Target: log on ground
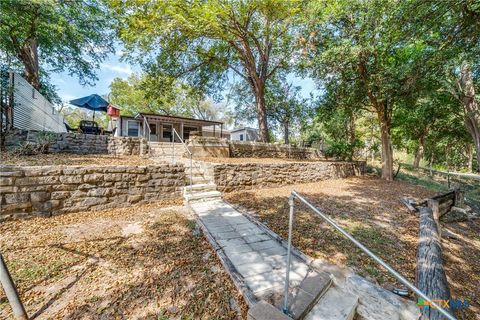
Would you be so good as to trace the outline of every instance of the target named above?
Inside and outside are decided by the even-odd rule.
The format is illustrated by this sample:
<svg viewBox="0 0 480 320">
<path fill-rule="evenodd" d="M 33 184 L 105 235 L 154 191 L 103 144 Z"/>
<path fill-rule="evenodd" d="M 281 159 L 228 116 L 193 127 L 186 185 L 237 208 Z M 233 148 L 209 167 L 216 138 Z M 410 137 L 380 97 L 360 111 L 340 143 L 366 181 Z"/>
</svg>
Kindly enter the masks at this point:
<svg viewBox="0 0 480 320">
<path fill-rule="evenodd" d="M 416 277 L 417 287 L 430 298 L 437 301 L 450 299 L 450 292 L 443 264 L 441 242 L 436 223 L 434 219 L 432 209 L 427 207 L 420 208 L 419 215 L 420 221 L 419 244 L 417 250 L 417 260 Z M 437 320 L 446 319 L 436 308 L 424 308 L 422 314 L 422 319 Z M 443 307 L 440 301 L 439 304 Z M 447 311 L 452 312 L 449 309 Z"/>
</svg>

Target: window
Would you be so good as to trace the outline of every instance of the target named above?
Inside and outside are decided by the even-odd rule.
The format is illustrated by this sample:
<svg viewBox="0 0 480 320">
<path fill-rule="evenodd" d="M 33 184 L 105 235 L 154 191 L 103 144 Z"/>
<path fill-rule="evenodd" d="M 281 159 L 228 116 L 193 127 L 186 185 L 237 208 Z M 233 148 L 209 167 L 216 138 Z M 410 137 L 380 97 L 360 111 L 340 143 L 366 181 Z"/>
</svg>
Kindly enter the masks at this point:
<svg viewBox="0 0 480 320">
<path fill-rule="evenodd" d="M 149 123 L 150 130 L 150 134 L 156 135 L 157 133 L 157 127 L 155 123 Z"/>
<path fill-rule="evenodd" d="M 137 121 L 133 120 L 128 120 L 127 123 L 127 136 L 136 137 L 138 137 L 139 133 L 139 124 Z"/>
<path fill-rule="evenodd" d="M 243 141 L 244 139 L 244 135 L 242 134 L 240 134 L 240 141 Z"/>
<path fill-rule="evenodd" d="M 162 138 L 164 139 L 168 139 L 170 142 L 172 138 L 172 125 L 163 125 L 163 129 Z"/>
</svg>

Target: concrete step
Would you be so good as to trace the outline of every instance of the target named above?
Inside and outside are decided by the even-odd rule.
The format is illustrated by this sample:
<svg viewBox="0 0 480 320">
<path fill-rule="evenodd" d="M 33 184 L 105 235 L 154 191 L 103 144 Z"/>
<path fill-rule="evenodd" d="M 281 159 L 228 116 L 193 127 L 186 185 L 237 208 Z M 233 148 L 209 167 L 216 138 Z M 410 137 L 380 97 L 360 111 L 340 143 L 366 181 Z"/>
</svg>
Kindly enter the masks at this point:
<svg viewBox="0 0 480 320">
<path fill-rule="evenodd" d="M 332 286 L 327 291 L 305 317 L 306 320 L 353 320 L 355 316 L 358 303 L 358 297 L 341 289 L 336 286 Z"/>
<path fill-rule="evenodd" d="M 199 200 L 202 201 L 207 200 L 220 199 L 222 194 L 218 191 L 208 191 L 206 192 L 195 192 L 191 193 L 189 192 L 184 195 L 184 198 L 188 201 L 195 201 Z"/>
<path fill-rule="evenodd" d="M 205 184 L 194 184 L 190 189 L 190 186 L 188 185 L 184 187 L 184 194 L 190 193 L 190 190 L 194 191 L 192 192 L 207 191 L 216 191 L 216 185 L 214 184 L 207 183 Z"/>
<path fill-rule="evenodd" d="M 208 179 L 202 176 L 193 176 L 192 179 L 193 184 L 206 184 L 210 183 L 210 179 Z M 186 178 L 188 182 L 189 181 L 189 177 L 188 174 Z"/>
<path fill-rule="evenodd" d="M 330 274 L 323 272 L 318 272 L 309 268 L 303 263 L 298 261 L 296 264 L 292 264 L 291 276 L 290 280 L 291 284 L 289 290 L 289 307 L 288 314 L 293 319 L 303 319 L 329 289 L 333 282 Z M 261 296 L 260 298 L 270 303 L 280 310 L 283 310 L 284 302 L 284 292 L 282 291 L 274 291 L 266 295 Z M 300 275 L 300 280 L 296 279 L 295 275 Z"/>
</svg>

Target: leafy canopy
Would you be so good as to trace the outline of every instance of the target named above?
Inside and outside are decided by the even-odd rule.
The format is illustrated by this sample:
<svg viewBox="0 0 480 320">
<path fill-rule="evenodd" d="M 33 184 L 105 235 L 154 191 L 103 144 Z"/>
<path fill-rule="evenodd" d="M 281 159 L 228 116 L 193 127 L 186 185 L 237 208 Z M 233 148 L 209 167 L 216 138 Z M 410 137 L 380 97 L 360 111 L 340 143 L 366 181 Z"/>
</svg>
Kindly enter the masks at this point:
<svg viewBox="0 0 480 320">
<path fill-rule="evenodd" d="M 110 18 L 108 11 L 102 0 L 81 0 L 71 1 L 49 0 L 1 0 L 0 5 L 1 18 L 0 29 L 0 56 L 7 57 L 12 62 L 11 67 L 22 65 L 26 68 L 31 67 L 35 72 L 40 73 L 40 77 L 48 81 L 48 74 L 66 71 L 71 75 L 78 77 L 81 84 L 92 84 L 97 79 L 95 73 L 108 53 L 113 52 L 113 41 Z M 38 54 L 38 63 L 35 61 Z"/>
</svg>

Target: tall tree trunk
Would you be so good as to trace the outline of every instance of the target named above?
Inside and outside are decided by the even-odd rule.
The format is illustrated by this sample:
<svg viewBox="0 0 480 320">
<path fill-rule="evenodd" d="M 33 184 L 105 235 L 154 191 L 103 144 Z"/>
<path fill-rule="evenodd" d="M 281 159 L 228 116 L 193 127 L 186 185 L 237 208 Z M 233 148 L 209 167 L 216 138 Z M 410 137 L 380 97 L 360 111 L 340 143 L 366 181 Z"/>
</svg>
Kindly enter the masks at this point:
<svg viewBox="0 0 480 320">
<path fill-rule="evenodd" d="M 364 57 L 362 57 L 357 66 L 360 77 L 363 79 L 366 91 L 366 95 L 376 111 L 380 127 L 381 134 L 382 154 L 382 179 L 389 180 L 393 180 L 393 150 L 390 133 L 391 119 L 391 113 L 388 108 L 386 101 L 378 98 L 369 86 L 368 74 L 366 64 Z"/>
<path fill-rule="evenodd" d="M 284 124 L 284 141 L 287 146 L 289 143 L 289 125 L 288 121 L 285 121 Z"/>
<path fill-rule="evenodd" d="M 467 157 L 468 155 L 467 164 L 468 172 L 472 172 L 473 170 L 473 148 L 471 144 L 468 144 L 467 149 Z"/>
<path fill-rule="evenodd" d="M 349 143 L 351 147 L 351 150 L 349 156 L 349 160 L 352 161 L 354 156 L 355 149 L 354 147 L 356 139 L 356 135 L 355 116 L 353 112 L 350 114 L 348 126 L 349 134 Z"/>
<path fill-rule="evenodd" d="M 381 128 L 382 160 L 382 173 L 381 178 L 387 180 L 393 180 L 393 149 L 391 141 L 390 130 L 389 124 L 384 123 L 380 123 Z"/>
<path fill-rule="evenodd" d="M 29 39 L 26 43 L 17 53 L 18 57 L 22 62 L 24 66 L 24 74 L 25 78 L 35 89 L 39 90 L 40 86 L 39 73 L 38 48 L 38 44 L 36 39 Z"/>
<path fill-rule="evenodd" d="M 391 119 L 386 106 L 384 102 L 379 102 L 375 100 L 374 106 L 376 110 L 381 132 L 381 141 L 382 149 L 381 147 L 382 161 L 382 173 L 381 175 L 382 179 L 389 180 L 389 181 L 393 180 L 393 149 L 391 141 L 390 129 L 391 125 Z"/>
<path fill-rule="evenodd" d="M 265 83 L 260 83 L 255 86 L 255 96 L 257 113 L 258 125 L 260 133 L 260 138 L 261 142 L 269 142 L 268 126 L 267 121 L 267 116 L 265 98 Z"/>
<path fill-rule="evenodd" d="M 467 62 L 463 62 L 461 67 L 460 78 L 458 82 L 459 91 L 459 100 L 462 102 L 464 110 L 464 120 L 466 128 L 472 137 L 475 145 L 478 171 L 480 172 L 480 107 L 475 95 L 475 90 L 470 66 Z"/>
<path fill-rule="evenodd" d="M 423 135 L 418 139 L 418 143 L 419 145 L 416 151 L 413 166 L 416 170 L 417 169 L 419 168 L 420 162 L 423 157 L 425 146 L 425 138 Z"/>
</svg>

